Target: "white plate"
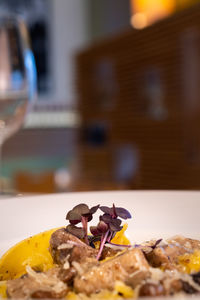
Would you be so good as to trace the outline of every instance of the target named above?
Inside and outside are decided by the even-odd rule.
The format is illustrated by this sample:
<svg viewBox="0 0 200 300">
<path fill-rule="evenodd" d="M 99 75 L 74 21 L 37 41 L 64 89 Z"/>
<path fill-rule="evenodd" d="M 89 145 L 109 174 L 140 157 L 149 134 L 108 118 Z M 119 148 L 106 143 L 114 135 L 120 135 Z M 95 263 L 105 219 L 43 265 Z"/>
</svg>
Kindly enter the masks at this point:
<svg viewBox="0 0 200 300">
<path fill-rule="evenodd" d="M 79 193 L 57 194 L 13 198 L 0 200 L 0 255 L 7 250 L 10 246 L 24 238 L 28 237 L 39 232 L 55 227 L 68 225 L 65 217 L 67 212 L 76 205 L 80 203 L 86 203 L 90 206 L 98 204 L 111 206 L 113 202 L 118 206 L 126 207 L 131 213 L 133 218 L 129 221 L 128 234 L 133 242 L 138 242 L 152 238 L 170 237 L 177 234 L 181 234 L 189 237 L 200 238 L 199 226 L 200 222 L 199 214 L 200 208 L 200 192 L 195 192 L 141 191 L 101 192 Z M 98 217 L 94 217 L 93 223 L 98 222 Z"/>
<path fill-rule="evenodd" d="M 37 233 L 48 229 L 67 225 L 65 218 L 67 212 L 76 205 L 80 203 L 87 203 L 90 207 L 98 204 L 111 206 L 114 202 L 116 206 L 121 206 L 128 209 L 131 213 L 133 218 L 129 221 L 128 234 L 133 243 L 154 238 L 164 238 L 179 234 L 195 238 L 200 238 L 199 226 L 200 222 L 199 214 L 200 208 L 200 192 L 183 192 L 179 191 L 175 192 L 163 191 L 129 191 L 125 192 L 101 192 L 79 193 L 58 194 L 4 199 L 0 199 L 0 256 L 11 246 L 22 239 Z M 98 217 L 94 217 L 93 223 L 98 222 Z"/>
</svg>

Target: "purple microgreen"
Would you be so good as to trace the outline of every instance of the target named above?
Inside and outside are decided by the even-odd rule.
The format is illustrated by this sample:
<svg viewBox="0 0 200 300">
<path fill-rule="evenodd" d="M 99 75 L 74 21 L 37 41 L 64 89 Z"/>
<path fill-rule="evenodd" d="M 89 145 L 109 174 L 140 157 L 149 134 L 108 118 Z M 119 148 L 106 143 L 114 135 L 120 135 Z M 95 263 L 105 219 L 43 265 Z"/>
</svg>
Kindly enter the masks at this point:
<svg viewBox="0 0 200 300">
<path fill-rule="evenodd" d="M 100 216 L 100 220 L 103 221 L 108 224 L 112 221 L 112 217 L 108 214 L 104 213 L 106 214 L 102 214 L 104 215 Z"/>
<path fill-rule="evenodd" d="M 80 204 L 76 206 L 71 210 L 67 213 L 66 219 L 69 220 L 70 223 L 73 224 L 76 222 L 76 224 L 82 221 L 82 216 L 89 218 L 87 219 L 92 219 L 92 213 L 90 213 L 90 210 L 86 204 Z"/>
<path fill-rule="evenodd" d="M 132 217 L 128 210 L 125 209 L 121 207 L 115 207 L 114 203 L 113 205 L 114 206 L 110 208 L 106 206 L 100 206 L 100 210 L 102 210 L 105 214 L 110 216 L 110 217 L 115 219 L 115 218 L 119 217 L 123 219 L 128 219 Z"/>
<path fill-rule="evenodd" d="M 98 259 L 100 258 L 105 244 L 108 243 L 118 246 L 127 247 L 132 247 L 129 245 L 125 245 L 113 244 L 111 241 L 117 232 L 123 228 L 121 225 L 122 222 L 121 219 L 126 219 L 131 218 L 131 214 L 125 209 L 121 207 L 115 207 L 115 204 L 111 207 L 97 205 L 89 209 L 87 205 L 82 203 L 76 206 L 71 210 L 67 213 L 66 219 L 69 220 L 70 225 L 67 226 L 67 231 L 73 234 L 79 238 L 84 239 L 85 243 L 88 245 L 94 246 L 94 241 L 100 241 L 100 246 L 97 258 Z M 90 230 L 93 236 L 88 236 L 87 231 L 88 233 L 88 222 L 92 220 L 94 214 L 99 208 L 104 214 L 99 217 L 99 222 L 97 226 L 91 226 Z M 75 226 L 77 224 L 81 222 L 83 228 Z M 156 247 L 158 243 L 154 246 Z"/>
<path fill-rule="evenodd" d="M 101 221 L 99 222 L 97 227 L 99 232 L 102 233 L 106 233 L 107 229 L 108 231 L 108 225 L 103 221 Z"/>
<path fill-rule="evenodd" d="M 161 243 L 162 239 L 158 239 L 160 240 L 157 240 L 153 246 L 150 246 L 153 250 Z"/>
<path fill-rule="evenodd" d="M 112 215 L 112 208 L 110 208 L 106 206 L 101 206 L 99 207 L 101 211 L 105 213 L 105 214 Z"/>
<path fill-rule="evenodd" d="M 123 227 L 124 226 L 120 226 L 121 222 L 122 221 L 118 219 L 114 219 L 109 223 L 109 227 L 111 231 L 115 232 L 120 231 Z"/>
<path fill-rule="evenodd" d="M 89 222 L 93 219 L 93 216 L 90 214 L 86 214 L 81 217 L 83 217 L 88 220 L 86 221 Z"/>
<path fill-rule="evenodd" d="M 109 225 L 111 231 L 116 232 L 120 231 L 121 229 L 122 231 L 123 226 L 119 226 L 115 224 L 111 223 Z"/>
<path fill-rule="evenodd" d="M 91 234 L 94 236 L 96 236 L 100 234 L 97 226 L 91 226 L 90 229 Z"/>
<path fill-rule="evenodd" d="M 126 220 L 127 219 L 131 218 L 132 217 L 128 210 L 125 209 L 120 207 L 117 207 L 115 208 L 117 216 L 121 218 Z"/>
<path fill-rule="evenodd" d="M 111 218 L 116 218 L 117 217 L 115 205 L 113 203 L 113 207 L 110 208 L 106 206 L 100 206 L 100 208 L 105 214 L 110 215 Z"/>
<path fill-rule="evenodd" d="M 73 210 L 75 212 L 79 214 L 79 215 L 83 215 L 91 213 L 90 212 L 89 207 L 85 204 L 81 203 L 83 204 L 80 204 L 74 207 Z"/>
<path fill-rule="evenodd" d="M 92 216 L 95 212 L 96 214 L 96 212 L 100 206 L 101 205 L 97 205 L 93 207 L 90 209 L 90 214 L 92 214 Z"/>
<path fill-rule="evenodd" d="M 90 209 L 89 208 L 89 213 L 82 214 L 83 217 L 84 215 L 85 219 L 86 217 L 89 223 L 93 218 L 93 215 L 98 209 L 100 205 L 96 205 L 98 206 L 95 206 Z"/>
<path fill-rule="evenodd" d="M 110 208 L 106 206 L 101 206 L 99 207 L 102 212 L 104 212 L 104 214 L 99 218 L 101 223 L 102 222 L 107 225 L 108 229 L 107 231 L 101 234 L 101 240 L 99 252 L 97 258 L 98 259 L 100 258 L 102 250 L 106 242 L 107 243 L 111 243 L 112 238 L 115 236 L 116 232 L 120 231 L 123 227 L 122 228 L 121 223 L 122 221 L 118 218 L 126 219 L 131 218 L 131 214 L 127 210 L 120 207 L 115 207 L 114 203 L 113 206 Z M 95 235 L 99 235 L 100 232 L 97 225 L 97 227 L 96 228 L 92 228 L 92 232 L 93 231 Z"/>
<path fill-rule="evenodd" d="M 90 230 L 93 235 L 100 235 L 104 233 L 108 230 L 108 226 L 105 222 L 101 221 L 100 221 L 97 226 L 92 226 L 91 225 Z"/>
<path fill-rule="evenodd" d="M 100 216 L 100 220 L 107 224 L 111 230 L 112 231 L 118 231 L 122 229 L 122 227 L 120 227 L 122 221 L 119 219 L 115 218 L 115 219 L 110 216 L 111 215 L 105 214 L 102 216 Z"/>
<path fill-rule="evenodd" d="M 110 234 L 107 239 L 108 244 L 111 240 L 112 240 L 115 235 L 115 232 L 110 232 Z"/>
<path fill-rule="evenodd" d="M 70 221 L 68 222 L 72 225 L 75 225 L 81 222 L 82 224 L 82 232 L 83 230 L 84 234 L 81 233 L 82 238 L 84 238 L 85 242 L 85 243 L 89 245 L 87 230 L 88 226 L 88 222 L 92 220 L 93 216 L 92 215 L 98 210 L 99 206 L 100 205 L 95 206 L 90 209 L 89 208 L 86 204 L 82 203 L 78 205 L 77 205 L 71 210 L 67 213 L 66 219 Z M 75 227 L 69 227 L 71 231 L 71 233 L 80 238 L 80 234 L 73 228 Z M 77 233 L 78 235 L 75 234 Z"/>
<path fill-rule="evenodd" d="M 115 246 L 125 247 L 126 248 L 130 248 L 134 246 L 130 245 L 118 244 L 110 242 L 108 244 Z"/>
<path fill-rule="evenodd" d="M 83 229 L 83 228 L 72 225 L 68 225 L 66 228 L 67 232 L 71 233 L 72 234 L 81 239 L 83 239 L 85 235 L 85 233 Z"/>
<path fill-rule="evenodd" d="M 98 261 L 100 258 L 105 244 L 109 233 L 109 229 L 105 234 L 103 234 L 101 238 L 101 242 L 98 254 L 96 258 L 97 258 Z"/>
<path fill-rule="evenodd" d="M 116 218 L 117 219 L 113 219 L 112 218 L 111 223 L 117 225 L 115 226 L 120 226 L 122 222 L 121 220 Z"/>
<path fill-rule="evenodd" d="M 87 227 L 88 220 L 87 217 L 82 216 L 81 220 L 84 232 L 84 239 L 86 244 L 89 245 L 88 237 L 87 236 L 87 230 L 88 232 Z"/>
<path fill-rule="evenodd" d="M 70 211 L 69 211 L 66 217 L 67 221 L 68 219 L 70 223 L 74 225 L 75 225 L 81 222 L 81 215 L 80 215 L 72 210 Z"/>
<path fill-rule="evenodd" d="M 112 206 L 113 213 L 112 217 L 115 218 L 117 218 L 116 208 L 113 202 L 113 208 Z"/>
</svg>

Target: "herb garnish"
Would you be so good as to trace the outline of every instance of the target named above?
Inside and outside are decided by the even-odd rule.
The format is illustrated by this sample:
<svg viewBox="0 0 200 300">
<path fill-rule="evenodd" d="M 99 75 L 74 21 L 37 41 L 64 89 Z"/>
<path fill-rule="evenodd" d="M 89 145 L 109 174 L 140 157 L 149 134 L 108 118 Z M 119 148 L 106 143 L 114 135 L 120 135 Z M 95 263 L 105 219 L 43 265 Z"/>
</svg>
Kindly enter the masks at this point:
<svg viewBox="0 0 200 300">
<path fill-rule="evenodd" d="M 79 238 L 84 239 L 85 243 L 92 246 L 95 241 L 100 241 L 100 245 L 98 254 L 96 259 L 99 259 L 103 250 L 105 244 L 108 243 L 112 244 L 111 241 L 117 232 L 123 228 L 121 225 L 122 222 L 121 219 L 128 219 L 132 217 L 128 210 L 120 207 L 115 207 L 114 203 L 111 208 L 106 206 L 102 206 L 98 205 L 91 208 L 91 209 L 85 204 L 79 204 L 67 213 L 66 219 L 71 223 L 67 226 L 66 230 L 70 233 L 78 237 Z M 99 216 L 99 222 L 97 226 L 91 226 L 90 231 L 92 235 L 88 236 L 88 222 L 92 220 L 94 214 L 99 208 L 104 214 Z M 82 227 L 74 226 L 79 223 L 82 223 Z M 130 247 L 130 244 L 125 246 Z"/>
<path fill-rule="evenodd" d="M 151 247 L 153 251 L 160 243 L 161 243 L 163 239 L 158 239 L 155 243 L 154 245 L 150 246 L 150 249 Z"/>
<path fill-rule="evenodd" d="M 67 213 L 66 218 L 71 223 L 66 228 L 67 231 L 72 234 L 81 239 L 84 239 L 86 244 L 89 245 L 88 235 L 87 230 L 88 232 L 87 226 L 88 222 L 92 220 L 93 216 L 92 216 L 98 209 L 100 205 L 95 206 L 90 209 L 89 208 L 86 204 L 80 204 L 76 206 L 71 210 Z M 74 226 L 79 223 L 82 223 L 82 227 L 80 227 Z"/>
</svg>

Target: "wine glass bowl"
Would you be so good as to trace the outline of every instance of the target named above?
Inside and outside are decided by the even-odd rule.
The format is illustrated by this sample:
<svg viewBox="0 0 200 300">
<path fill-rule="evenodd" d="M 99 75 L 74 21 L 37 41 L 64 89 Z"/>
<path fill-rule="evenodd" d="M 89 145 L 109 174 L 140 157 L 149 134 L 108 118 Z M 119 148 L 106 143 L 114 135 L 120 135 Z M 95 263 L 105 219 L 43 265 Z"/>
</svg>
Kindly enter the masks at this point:
<svg viewBox="0 0 200 300">
<path fill-rule="evenodd" d="M 1 15 L 0 13 L 0 194 L 4 194 L 3 184 L 3 180 L 1 176 L 1 151 L 3 142 L 17 131 L 19 130 L 23 123 L 31 100 L 33 100 L 36 94 L 36 68 L 33 54 L 31 50 L 28 36 L 28 32 L 25 24 L 19 17 L 7 14 Z"/>
<path fill-rule="evenodd" d="M 30 93 L 31 83 L 30 81 L 32 73 L 32 81 L 34 80 L 35 68 L 33 58 L 30 64 L 31 51 L 29 47 L 28 37 L 25 24 L 20 20 L 13 16 L 0 16 L 0 144 L 2 144 L 5 140 L 7 138 L 16 132 L 22 125 L 27 111 L 28 101 L 30 98 Z M 36 87 L 34 82 L 34 88 Z"/>
</svg>

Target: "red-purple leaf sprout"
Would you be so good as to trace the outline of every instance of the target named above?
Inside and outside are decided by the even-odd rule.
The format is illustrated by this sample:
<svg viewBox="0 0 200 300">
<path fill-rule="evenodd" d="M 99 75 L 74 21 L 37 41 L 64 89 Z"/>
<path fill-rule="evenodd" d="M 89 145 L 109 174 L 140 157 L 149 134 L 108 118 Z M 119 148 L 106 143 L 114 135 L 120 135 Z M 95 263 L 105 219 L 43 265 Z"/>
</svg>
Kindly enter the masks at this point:
<svg viewBox="0 0 200 300">
<path fill-rule="evenodd" d="M 84 238 L 86 244 L 89 245 L 88 234 L 88 230 L 87 226 L 88 222 L 92 220 L 93 216 L 93 215 L 98 209 L 100 205 L 95 206 L 89 209 L 89 207 L 85 204 L 80 204 L 76 206 L 66 214 L 66 219 L 69 220 L 70 225 L 67 226 L 66 229 L 69 233 L 73 234 L 79 238 Z M 79 223 L 82 223 L 82 228 L 80 227 L 74 226 Z"/>
<path fill-rule="evenodd" d="M 162 241 L 162 239 L 160 239 L 156 241 L 154 245 L 150 246 L 150 249 L 151 247 L 153 251 Z"/>
<path fill-rule="evenodd" d="M 100 241 L 99 251 L 97 256 L 97 260 L 99 260 L 101 256 L 104 247 L 106 243 L 109 243 L 118 246 L 131 247 L 131 245 L 120 245 L 111 243 L 111 241 L 117 232 L 124 228 L 121 226 L 122 220 L 120 219 L 128 219 L 132 217 L 128 210 L 120 207 L 115 207 L 115 204 L 111 207 L 97 205 L 89 209 L 87 205 L 82 203 L 76 206 L 71 210 L 67 214 L 66 218 L 70 224 L 66 228 L 67 231 L 81 239 L 83 239 L 87 245 L 94 246 L 94 241 Z M 99 222 L 97 226 L 91 226 L 90 229 L 92 236 L 88 236 L 88 222 L 92 220 L 94 214 L 99 208 L 104 214 L 99 217 Z M 81 222 L 82 227 L 75 226 Z"/>
<path fill-rule="evenodd" d="M 115 207 L 114 203 L 113 205 L 114 206 L 110 208 L 105 206 L 101 206 L 99 207 L 102 212 L 104 212 L 104 214 L 99 217 L 100 221 L 97 226 L 94 226 L 90 227 L 90 230 L 93 235 L 95 240 L 100 240 L 100 244 L 99 251 L 97 257 L 98 261 L 101 256 L 104 246 L 107 243 L 111 243 L 112 238 L 115 236 L 116 232 L 120 231 L 120 230 L 124 227 L 120 226 L 122 221 L 118 218 L 126 219 L 131 218 L 131 215 L 127 210 L 120 207 L 120 208 Z"/>
</svg>

